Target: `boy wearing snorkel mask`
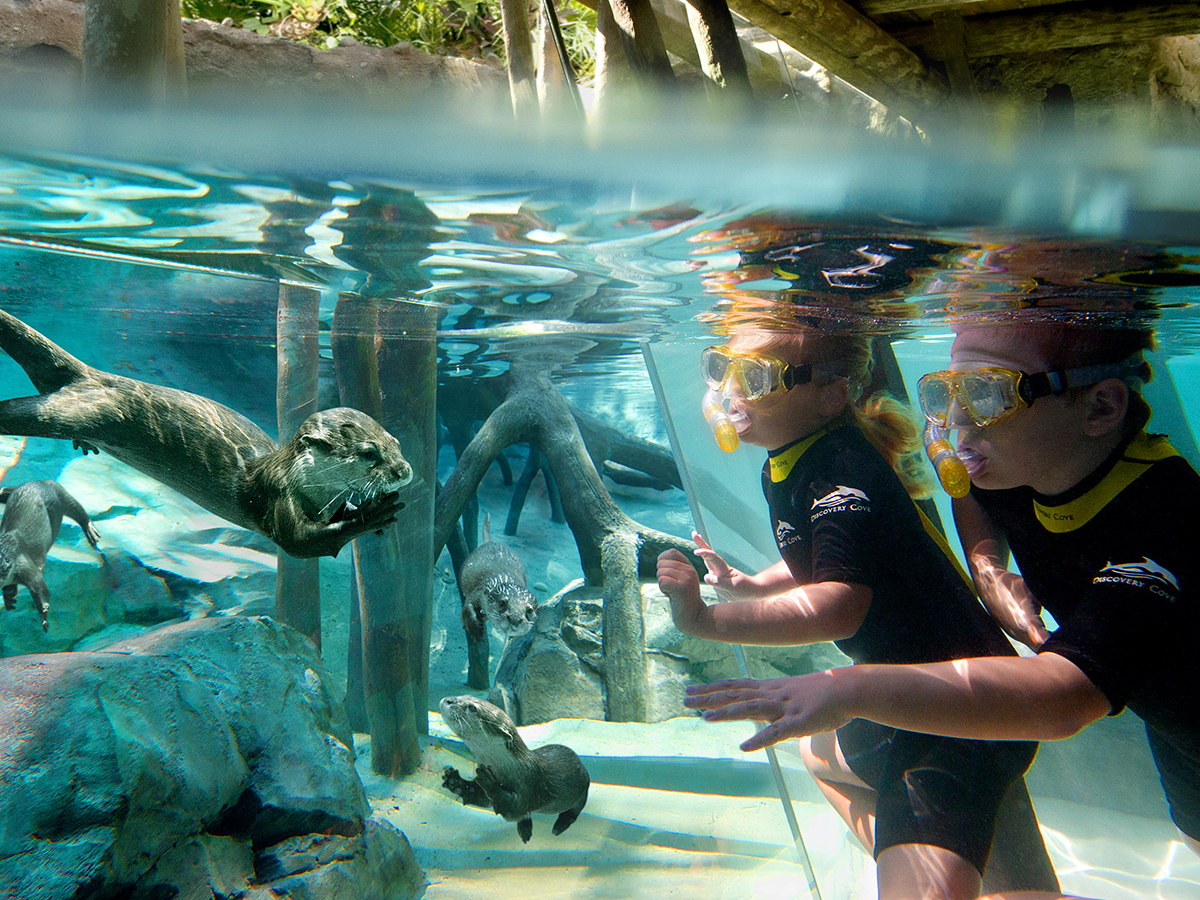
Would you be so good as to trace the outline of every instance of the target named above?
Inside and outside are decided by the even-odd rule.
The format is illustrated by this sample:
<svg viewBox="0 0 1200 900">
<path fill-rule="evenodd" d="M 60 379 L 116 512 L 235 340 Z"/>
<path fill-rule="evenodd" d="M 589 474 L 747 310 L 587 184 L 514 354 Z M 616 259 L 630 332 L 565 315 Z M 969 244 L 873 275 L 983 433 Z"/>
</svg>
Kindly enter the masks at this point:
<svg viewBox="0 0 1200 900">
<path fill-rule="evenodd" d="M 1174 821 L 1193 850 L 1200 850 L 1200 656 L 1197 652 L 1200 618 L 1194 594 L 1200 566 L 1190 523 L 1200 507 L 1200 477 L 1163 437 L 1144 433 L 1150 410 L 1136 390 L 1150 375 L 1141 355 L 1153 338 L 1145 331 L 1036 325 L 977 327 L 960 330 L 952 349 L 952 369 L 922 378 L 920 397 L 929 420 L 958 430 L 957 448 L 974 484 L 970 495 L 955 502 L 955 520 L 983 599 L 1011 635 L 1039 651 L 1035 657 L 968 659 L 926 665 L 862 666 L 788 679 L 732 681 L 697 687 L 687 702 L 711 720 L 756 719 L 772 723 L 742 746 L 745 751 L 827 729 L 859 717 L 901 728 L 966 738 L 1044 740 L 1070 737 L 1091 722 L 1129 707 L 1143 719 Z M 1060 626 L 1050 635 L 1038 615 L 1043 604 Z M 1022 575 L 1006 570 L 1010 550 Z"/>
<path fill-rule="evenodd" d="M 768 450 L 762 480 L 782 561 L 755 575 L 738 572 L 694 534 L 708 573 L 706 578 L 729 602 L 708 606 L 701 600 L 697 573 L 684 555 L 672 549 L 659 556 L 658 577 L 678 628 L 697 637 L 738 643 L 795 644 L 832 640 L 857 663 L 919 662 L 1015 653 L 977 601 L 966 577 L 912 499 L 927 494 L 917 429 L 897 400 L 879 393 L 860 405 L 854 400 L 871 369 L 869 339 L 792 326 L 787 334 L 763 328 L 735 328 L 727 344 L 704 351 L 702 365 L 711 391 L 704 404 L 708 415 L 718 390 L 729 405 L 724 414 L 739 440 Z M 803 741 L 802 753 L 822 792 L 877 861 L 878 893 L 883 900 L 914 897 L 967 900 L 978 896 L 1002 799 L 1034 758 L 1035 743 L 943 739 L 858 720 Z M 1030 814 L 1019 842 L 1045 855 L 1035 821 Z M 1057 885 L 1047 859 L 1037 883 Z"/>
</svg>

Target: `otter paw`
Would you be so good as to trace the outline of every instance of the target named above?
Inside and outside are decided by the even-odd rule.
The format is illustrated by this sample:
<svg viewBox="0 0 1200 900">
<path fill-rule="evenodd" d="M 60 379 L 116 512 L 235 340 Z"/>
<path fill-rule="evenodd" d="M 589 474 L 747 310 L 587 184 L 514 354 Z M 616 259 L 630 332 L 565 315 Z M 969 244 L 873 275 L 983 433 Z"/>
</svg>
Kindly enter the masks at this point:
<svg viewBox="0 0 1200 900">
<path fill-rule="evenodd" d="M 447 766 L 443 768 L 443 786 L 458 797 L 463 804 L 479 806 L 486 808 L 491 808 L 490 801 L 486 793 L 475 781 L 467 780 L 453 767 Z"/>
<path fill-rule="evenodd" d="M 99 455 L 100 452 L 98 447 L 88 442 L 78 439 L 72 440 L 73 448 L 76 449 L 81 450 L 84 456 L 92 453 Z"/>
<path fill-rule="evenodd" d="M 518 821 L 517 826 L 518 833 L 524 844 L 530 840 L 532 833 L 532 819 L 528 816 Z"/>
<path fill-rule="evenodd" d="M 574 809 L 565 811 L 558 816 L 552 828 L 552 835 L 558 835 L 565 831 L 570 825 L 574 823 L 580 814 L 579 810 Z"/>
</svg>

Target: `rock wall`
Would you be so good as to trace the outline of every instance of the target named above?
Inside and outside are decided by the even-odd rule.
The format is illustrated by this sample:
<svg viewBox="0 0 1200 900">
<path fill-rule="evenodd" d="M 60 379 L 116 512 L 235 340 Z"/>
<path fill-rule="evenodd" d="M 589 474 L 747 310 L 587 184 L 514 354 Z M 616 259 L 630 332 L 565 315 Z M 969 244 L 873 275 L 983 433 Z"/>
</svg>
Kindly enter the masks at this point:
<svg viewBox="0 0 1200 900">
<path fill-rule="evenodd" d="M 0 896 L 37 900 L 119 896 L 192 896 L 206 883 L 217 896 L 274 896 L 411 898 L 424 894 L 425 881 L 403 835 L 385 823 L 370 820 L 370 808 L 354 765 L 352 737 L 342 706 L 334 699 L 313 646 L 298 632 L 265 618 L 224 617 L 200 619 L 167 627 L 99 651 L 21 656 L 0 660 Z"/>
<path fill-rule="evenodd" d="M 1006 125 L 1033 132 L 1051 124 L 1056 85 L 1069 89 L 1073 124 L 1086 130 L 1119 126 L 1153 130 L 1158 136 L 1193 135 L 1200 113 L 1200 36 L 1184 36 L 1047 53 L 1033 53 L 982 59 L 972 63 L 972 73 L 984 101 L 995 106 Z"/>
<path fill-rule="evenodd" d="M 432 90 L 467 93 L 480 102 L 509 102 L 506 72 L 467 60 L 427 54 L 404 42 L 388 48 L 367 47 L 349 39 L 333 50 L 321 50 L 305 44 L 203 20 L 182 20 L 189 93 L 236 89 L 239 97 L 297 95 L 331 92 L 351 92 L 357 100 L 376 98 L 394 100 Z M 84 5 L 76 0 L 0 0 L 0 78 L 20 78 L 36 82 L 53 81 L 76 90 L 81 75 Z"/>
</svg>

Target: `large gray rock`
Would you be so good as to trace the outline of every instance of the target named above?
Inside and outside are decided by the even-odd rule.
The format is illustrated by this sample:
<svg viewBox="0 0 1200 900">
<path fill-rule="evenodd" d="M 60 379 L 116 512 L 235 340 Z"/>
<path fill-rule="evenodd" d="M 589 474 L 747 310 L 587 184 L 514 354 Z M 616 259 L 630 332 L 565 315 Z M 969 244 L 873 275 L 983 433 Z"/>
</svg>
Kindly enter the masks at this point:
<svg viewBox="0 0 1200 900">
<path fill-rule="evenodd" d="M 239 752 L 251 771 L 249 782 L 236 807 L 226 813 L 220 825 L 224 832 L 251 835 L 256 846 L 269 845 L 292 835 L 322 832 L 350 835 L 359 833 L 370 808 L 355 769 L 352 734 L 342 704 L 333 696 L 314 646 L 298 631 L 266 618 L 223 617 L 193 620 L 108 646 L 107 652 L 182 662 L 211 693 L 227 718 Z"/>
<path fill-rule="evenodd" d="M 96 896 L 181 875 L 205 867 L 212 886 L 248 883 L 247 854 L 307 834 L 361 836 L 370 807 L 354 767 L 351 734 L 342 707 L 334 700 L 313 646 L 294 630 L 267 619 L 224 617 L 199 619 L 161 629 L 99 651 L 23 656 L 0 660 L 0 896 L 37 900 L 73 897 L 85 883 Z M 309 897 L 340 896 L 316 890 Z"/>
</svg>

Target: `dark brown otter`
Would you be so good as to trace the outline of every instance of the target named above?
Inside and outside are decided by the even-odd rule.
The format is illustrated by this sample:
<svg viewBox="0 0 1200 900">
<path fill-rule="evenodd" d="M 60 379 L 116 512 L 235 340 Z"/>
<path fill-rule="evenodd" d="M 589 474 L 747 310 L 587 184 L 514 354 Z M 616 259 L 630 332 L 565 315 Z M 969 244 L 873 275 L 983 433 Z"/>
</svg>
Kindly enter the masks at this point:
<svg viewBox="0 0 1200 900">
<path fill-rule="evenodd" d="M 59 532 L 64 514 L 78 523 L 90 545 L 96 549 L 99 536 L 87 513 L 75 498 L 55 481 L 45 480 L 24 483 L 15 487 L 0 488 L 0 502 L 6 506 L 0 525 L 0 580 L 5 608 L 15 610 L 18 587 L 23 584 L 27 587 L 41 619 L 43 630 L 48 631 L 49 590 L 43 574 L 48 553 Z"/>
<path fill-rule="evenodd" d="M 565 745 L 550 744 L 531 749 L 525 744 L 511 718 L 497 706 L 469 694 L 440 700 L 440 710 L 445 722 L 470 748 L 477 764 L 474 780 L 466 780 L 453 766 L 443 768 L 443 785 L 467 804 L 490 808 L 507 820 L 516 822 L 522 842 L 527 842 L 532 834 L 531 812 L 558 814 L 551 833 L 559 835 L 576 820 L 587 802 L 590 783 L 589 773 L 576 753 Z"/>
<path fill-rule="evenodd" d="M 0 347 L 23 368 L 41 395 L 0 401 L 0 433 L 70 440 L 85 453 L 102 451 L 171 487 L 222 518 L 267 536 L 293 557 L 335 556 L 348 541 L 389 525 L 401 507 L 397 490 L 413 478 L 396 440 L 367 415 L 347 407 L 327 410 L 306 418 L 291 441 L 281 447 L 248 418 L 223 405 L 194 394 L 118 376 L 89 367 L 10 314 L 0 311 Z"/>
</svg>

